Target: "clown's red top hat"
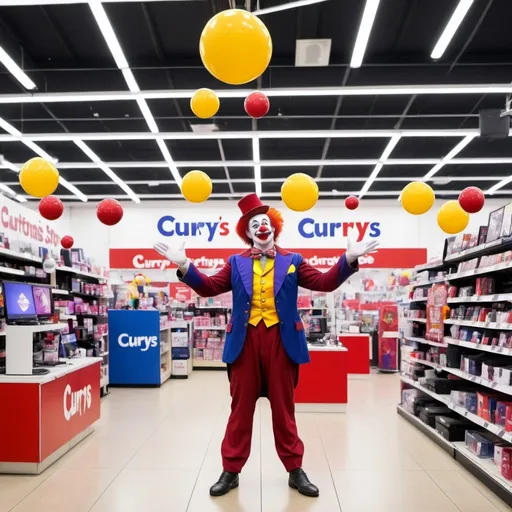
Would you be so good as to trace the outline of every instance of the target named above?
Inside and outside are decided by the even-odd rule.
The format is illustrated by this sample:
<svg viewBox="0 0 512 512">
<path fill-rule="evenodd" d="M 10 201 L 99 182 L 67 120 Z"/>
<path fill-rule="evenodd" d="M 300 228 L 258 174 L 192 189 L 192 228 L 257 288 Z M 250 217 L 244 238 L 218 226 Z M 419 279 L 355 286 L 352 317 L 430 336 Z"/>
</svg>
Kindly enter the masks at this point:
<svg viewBox="0 0 512 512">
<path fill-rule="evenodd" d="M 268 213 L 269 206 L 263 204 L 259 198 L 256 193 L 251 193 L 242 198 L 238 203 L 238 205 L 242 213 L 242 217 L 251 217 L 255 215 Z"/>
</svg>

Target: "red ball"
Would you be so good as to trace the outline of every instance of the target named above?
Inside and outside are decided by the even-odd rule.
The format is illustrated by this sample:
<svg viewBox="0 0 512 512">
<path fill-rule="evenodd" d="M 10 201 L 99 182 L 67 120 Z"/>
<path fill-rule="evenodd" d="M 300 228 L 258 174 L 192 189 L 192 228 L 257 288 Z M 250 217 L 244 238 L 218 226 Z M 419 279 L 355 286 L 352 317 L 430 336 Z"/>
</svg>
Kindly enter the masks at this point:
<svg viewBox="0 0 512 512">
<path fill-rule="evenodd" d="M 64 249 L 70 249 L 73 247 L 74 243 L 74 238 L 69 235 L 65 235 L 61 240 L 61 244 Z"/>
<path fill-rule="evenodd" d="M 40 200 L 39 207 L 39 211 L 42 217 L 48 220 L 56 220 L 61 217 L 64 209 L 64 206 L 61 200 L 55 196 L 51 195 L 45 197 Z"/>
<path fill-rule="evenodd" d="M 464 189 L 459 196 L 458 200 L 461 207 L 466 213 L 473 214 L 479 212 L 483 208 L 485 201 L 485 196 L 482 190 L 477 187 L 471 186 Z"/>
<path fill-rule="evenodd" d="M 120 222 L 122 218 L 124 213 L 123 209 L 121 205 L 117 200 L 110 198 L 101 201 L 97 206 L 97 217 L 99 221 L 108 226 L 113 226 Z"/>
<path fill-rule="evenodd" d="M 270 108 L 270 104 L 268 99 L 266 95 L 260 92 L 253 92 L 245 99 L 244 106 L 246 113 L 251 117 L 257 119 L 264 117 L 268 112 Z"/>
<path fill-rule="evenodd" d="M 345 199 L 345 207 L 350 210 L 354 210 L 358 208 L 359 204 L 359 200 L 357 197 L 353 196 L 350 196 Z"/>
</svg>

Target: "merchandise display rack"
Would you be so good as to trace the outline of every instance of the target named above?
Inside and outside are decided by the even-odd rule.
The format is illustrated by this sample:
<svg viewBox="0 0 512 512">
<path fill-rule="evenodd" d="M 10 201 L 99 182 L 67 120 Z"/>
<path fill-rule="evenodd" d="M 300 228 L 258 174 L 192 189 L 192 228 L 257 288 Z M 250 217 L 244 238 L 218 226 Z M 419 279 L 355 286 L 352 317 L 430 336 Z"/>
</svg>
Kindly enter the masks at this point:
<svg viewBox="0 0 512 512">
<path fill-rule="evenodd" d="M 498 263 L 483 267 L 480 258 L 504 253 L 512 249 L 512 237 L 444 256 L 442 261 L 431 262 L 415 269 L 416 273 L 428 271 L 428 282 L 423 279 L 411 285 L 412 290 L 419 288 L 429 288 L 434 284 L 441 283 L 458 287 L 457 294 L 462 287 L 473 287 L 474 294 L 466 296 L 447 296 L 446 305 L 452 309 L 495 305 L 496 311 L 504 311 L 507 302 L 512 302 L 512 292 L 509 287 L 510 282 L 508 278 L 512 276 L 512 261 L 503 255 Z M 422 329 L 427 329 L 429 321 L 425 318 L 414 318 L 415 314 L 427 317 L 421 313 L 426 307 L 426 293 L 425 297 L 415 298 L 402 305 L 404 312 L 401 328 L 403 346 L 412 344 L 422 351 L 428 351 L 429 346 L 438 347 L 432 350 L 442 350 L 452 347 L 459 347 L 465 357 L 481 354 L 495 355 L 500 362 L 499 367 L 512 366 L 512 347 L 509 342 L 505 346 L 498 344 L 482 344 L 485 332 L 495 333 L 486 337 L 497 339 L 501 330 L 508 337 L 512 328 L 512 322 L 451 318 L 443 320 L 444 335 L 441 342 L 430 341 L 420 334 Z M 449 394 L 438 394 L 420 383 L 421 379 L 415 380 L 404 373 L 414 368 L 425 368 L 435 372 L 439 376 L 451 376 L 476 385 L 476 392 L 496 394 L 502 397 L 497 399 L 508 403 L 507 396 L 512 403 L 512 384 L 505 384 L 476 375 L 449 365 L 445 355 L 441 362 L 403 356 L 402 361 L 401 389 L 417 388 L 424 396 L 428 396 L 475 425 L 475 430 L 492 433 L 499 441 L 512 444 L 512 431 L 501 424 L 496 424 L 452 401 Z M 436 430 L 422 421 L 402 404 L 397 407 L 398 413 L 440 445 L 458 461 L 510 505 L 512 505 L 512 481 L 505 478 L 492 458 L 481 458 L 467 448 L 464 441 L 448 441 Z M 476 280 L 481 277 L 490 278 L 497 277 L 496 283 L 499 293 L 477 292 Z M 460 270 L 463 264 L 475 258 L 479 258 L 476 269 Z M 458 331 L 468 327 L 473 334 L 471 339 L 462 339 L 465 334 Z M 407 334 L 414 325 L 415 331 L 412 335 Z M 449 243 L 445 243 L 444 255 Z"/>
<path fill-rule="evenodd" d="M 89 300 L 103 303 L 109 299 L 103 296 L 81 292 L 73 291 L 69 285 L 69 277 L 75 277 L 81 281 L 93 284 L 99 284 L 108 282 L 108 277 L 67 266 L 58 266 L 55 273 L 51 275 L 51 282 L 54 287 L 51 292 L 57 300 L 65 300 L 67 296 L 71 300 L 75 297 L 82 299 L 85 303 Z M 100 386 L 101 397 L 106 396 L 109 392 L 109 336 L 108 331 L 99 336 L 97 341 L 100 341 L 100 351 L 96 356 L 102 358 Z M 71 323 L 76 321 L 79 327 L 84 327 L 84 320 L 89 318 L 93 320 L 93 325 L 103 324 L 107 324 L 108 320 L 107 314 L 77 313 L 73 315 L 61 315 L 60 319 L 65 320 Z"/>
<path fill-rule="evenodd" d="M 192 361 L 194 370 L 223 370 L 227 369 L 227 365 L 222 361 L 222 356 L 225 340 L 225 331 L 229 318 L 231 307 L 223 305 L 208 304 L 202 305 L 194 305 L 194 319 L 192 324 L 193 348 L 193 357 Z M 224 318 L 224 325 L 211 325 L 211 321 L 206 325 L 198 324 L 195 319 L 202 316 L 206 315 L 218 317 L 221 314 Z M 205 354 L 212 355 L 212 358 L 205 358 Z M 209 331 L 216 336 L 208 336 Z M 221 341 L 217 341 L 220 337 Z"/>
</svg>

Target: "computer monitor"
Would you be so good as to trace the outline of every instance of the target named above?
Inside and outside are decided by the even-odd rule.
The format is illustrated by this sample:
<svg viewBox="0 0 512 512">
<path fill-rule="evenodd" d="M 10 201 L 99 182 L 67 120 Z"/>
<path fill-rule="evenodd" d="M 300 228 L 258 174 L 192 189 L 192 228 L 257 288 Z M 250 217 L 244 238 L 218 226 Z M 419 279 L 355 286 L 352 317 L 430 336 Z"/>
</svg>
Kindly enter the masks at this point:
<svg viewBox="0 0 512 512">
<path fill-rule="evenodd" d="M 21 323 L 24 322 L 37 320 L 37 318 L 33 294 L 32 285 L 25 283 L 7 281 L 3 281 L 3 290 L 6 320 L 8 323 L 17 322 Z"/>
<path fill-rule="evenodd" d="M 36 313 L 39 318 L 49 318 L 53 316 L 54 310 L 54 304 L 50 286 L 38 285 L 32 285 L 34 300 Z"/>
</svg>

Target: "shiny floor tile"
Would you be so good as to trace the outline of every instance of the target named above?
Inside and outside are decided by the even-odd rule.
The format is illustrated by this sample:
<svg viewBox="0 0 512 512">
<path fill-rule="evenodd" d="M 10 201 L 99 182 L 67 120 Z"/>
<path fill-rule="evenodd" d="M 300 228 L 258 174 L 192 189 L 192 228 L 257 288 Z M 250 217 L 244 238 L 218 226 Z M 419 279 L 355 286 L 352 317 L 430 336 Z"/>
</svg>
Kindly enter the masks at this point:
<svg viewBox="0 0 512 512">
<path fill-rule="evenodd" d="M 0 476 L 0 512 L 306 512 L 512 512 L 508 506 L 427 437 L 396 413 L 399 391 L 399 376 L 374 374 L 349 381 L 349 406 L 346 414 L 297 414 L 298 433 L 305 444 L 304 468 L 313 482 L 320 488 L 320 498 L 306 498 L 288 487 L 288 476 L 277 456 L 274 443 L 270 405 L 266 399 L 260 399 L 255 410 L 251 456 L 241 475 L 239 488 L 220 498 L 209 497 L 209 488 L 218 478 L 222 470 L 220 448 L 230 410 L 229 386 L 224 372 L 195 372 L 189 380 L 170 381 L 158 389 L 112 389 L 110 395 L 102 400 L 102 417 L 95 427 L 95 432 L 43 474 L 36 476 Z"/>
</svg>

